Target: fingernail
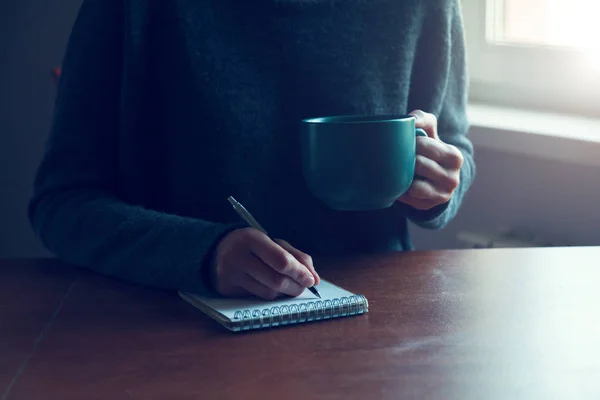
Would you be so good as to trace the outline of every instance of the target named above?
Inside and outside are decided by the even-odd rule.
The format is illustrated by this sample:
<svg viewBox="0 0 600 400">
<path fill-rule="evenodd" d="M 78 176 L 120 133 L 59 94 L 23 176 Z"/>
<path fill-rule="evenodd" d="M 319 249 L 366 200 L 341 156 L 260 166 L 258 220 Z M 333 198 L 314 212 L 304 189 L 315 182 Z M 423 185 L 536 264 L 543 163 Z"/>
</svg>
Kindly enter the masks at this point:
<svg viewBox="0 0 600 400">
<path fill-rule="evenodd" d="M 308 275 L 303 279 L 305 288 L 306 287 L 310 287 L 314 286 L 315 282 L 314 278 L 312 275 Z"/>
</svg>

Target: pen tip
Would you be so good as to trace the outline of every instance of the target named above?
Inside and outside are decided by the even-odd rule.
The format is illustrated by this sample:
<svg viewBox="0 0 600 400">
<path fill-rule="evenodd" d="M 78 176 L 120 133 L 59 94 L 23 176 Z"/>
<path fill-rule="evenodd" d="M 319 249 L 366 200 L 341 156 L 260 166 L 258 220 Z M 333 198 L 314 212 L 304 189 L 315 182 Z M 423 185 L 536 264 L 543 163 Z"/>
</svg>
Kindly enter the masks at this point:
<svg viewBox="0 0 600 400">
<path fill-rule="evenodd" d="M 228 200 L 232 205 L 236 203 L 236 201 L 231 195 L 230 197 L 229 195 Z"/>
<path fill-rule="evenodd" d="M 310 287 L 309 290 L 315 295 L 319 298 L 321 298 L 321 295 L 320 294 L 315 287 Z"/>
</svg>

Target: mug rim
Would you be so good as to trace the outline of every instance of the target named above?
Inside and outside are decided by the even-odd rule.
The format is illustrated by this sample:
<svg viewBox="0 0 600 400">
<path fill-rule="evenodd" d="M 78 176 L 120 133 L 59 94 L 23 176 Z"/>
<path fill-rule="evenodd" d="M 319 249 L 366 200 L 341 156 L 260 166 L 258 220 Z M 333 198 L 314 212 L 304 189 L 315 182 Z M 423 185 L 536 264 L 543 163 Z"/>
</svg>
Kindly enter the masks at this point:
<svg viewBox="0 0 600 400">
<path fill-rule="evenodd" d="M 306 118 L 302 119 L 302 123 L 313 124 L 372 124 L 407 121 L 412 119 L 416 119 L 413 115 L 403 114 L 348 114 L 344 115 L 338 115 Z"/>
</svg>

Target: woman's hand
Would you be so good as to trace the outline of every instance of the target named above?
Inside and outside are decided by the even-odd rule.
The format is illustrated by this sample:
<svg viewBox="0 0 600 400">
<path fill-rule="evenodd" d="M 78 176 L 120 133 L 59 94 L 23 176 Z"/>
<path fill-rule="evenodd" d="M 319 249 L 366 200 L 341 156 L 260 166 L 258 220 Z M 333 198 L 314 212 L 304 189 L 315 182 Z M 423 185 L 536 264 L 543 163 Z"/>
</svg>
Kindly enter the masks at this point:
<svg viewBox="0 0 600 400">
<path fill-rule="evenodd" d="M 447 202 L 451 199 L 453 192 L 460 184 L 460 172 L 464 159 L 462 153 L 455 146 L 442 142 L 438 136 L 437 125 L 437 118 L 432 114 L 426 113 L 419 109 L 409 114 L 416 117 L 416 127 L 423 129 L 429 137 L 416 137 L 416 155 L 415 178 L 409 190 L 397 200 L 420 210 L 427 210 Z"/>
<path fill-rule="evenodd" d="M 320 279 L 314 268 L 311 257 L 282 240 L 272 241 L 268 236 L 253 228 L 243 228 L 232 231 L 223 238 L 217 246 L 214 258 L 213 269 L 213 284 L 218 293 L 226 297 L 244 296 L 250 294 L 269 300 L 273 300 L 281 295 L 298 296 L 308 287 L 318 284 Z"/>
</svg>

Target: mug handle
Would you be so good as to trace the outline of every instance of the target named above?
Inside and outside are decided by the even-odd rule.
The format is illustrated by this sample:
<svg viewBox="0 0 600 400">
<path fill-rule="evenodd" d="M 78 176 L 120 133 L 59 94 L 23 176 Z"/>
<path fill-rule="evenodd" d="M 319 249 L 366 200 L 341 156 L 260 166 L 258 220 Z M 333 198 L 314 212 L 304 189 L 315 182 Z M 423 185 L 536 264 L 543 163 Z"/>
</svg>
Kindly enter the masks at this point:
<svg viewBox="0 0 600 400">
<path fill-rule="evenodd" d="M 421 128 L 417 128 L 415 131 L 416 136 L 419 137 L 419 136 L 426 137 L 428 136 L 426 132 L 422 129 Z"/>
</svg>

